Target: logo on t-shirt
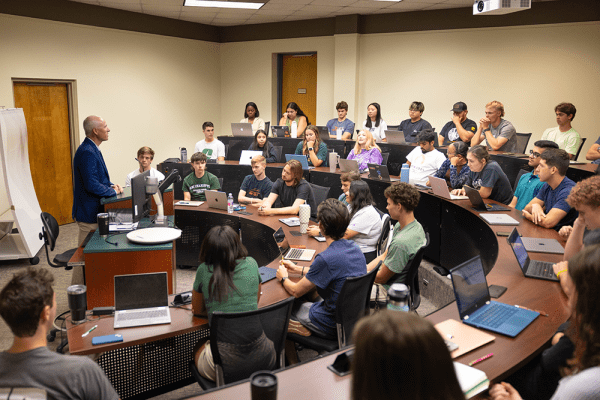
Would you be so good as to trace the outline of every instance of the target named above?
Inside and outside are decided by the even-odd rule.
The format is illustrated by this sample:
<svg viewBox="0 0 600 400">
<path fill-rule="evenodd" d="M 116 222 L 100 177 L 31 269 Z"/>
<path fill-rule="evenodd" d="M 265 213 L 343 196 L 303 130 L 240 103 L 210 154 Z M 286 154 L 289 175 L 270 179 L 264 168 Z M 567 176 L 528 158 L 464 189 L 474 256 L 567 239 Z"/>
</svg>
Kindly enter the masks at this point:
<svg viewBox="0 0 600 400">
<path fill-rule="evenodd" d="M 207 155 L 208 158 L 212 158 L 211 157 L 213 153 L 213 149 L 207 148 L 206 148 L 202 150 L 203 153 Z"/>
<path fill-rule="evenodd" d="M 476 131 L 476 127 L 474 126 L 472 126 L 471 129 L 474 133 Z"/>
<path fill-rule="evenodd" d="M 250 189 L 248 194 L 249 194 L 250 197 L 260 198 L 260 192 L 258 188 L 252 188 L 254 189 Z"/>
<path fill-rule="evenodd" d="M 448 134 L 448 139 L 451 141 L 457 141 L 459 138 L 459 136 L 456 128 L 453 128 L 449 130 L 447 136 Z"/>
</svg>

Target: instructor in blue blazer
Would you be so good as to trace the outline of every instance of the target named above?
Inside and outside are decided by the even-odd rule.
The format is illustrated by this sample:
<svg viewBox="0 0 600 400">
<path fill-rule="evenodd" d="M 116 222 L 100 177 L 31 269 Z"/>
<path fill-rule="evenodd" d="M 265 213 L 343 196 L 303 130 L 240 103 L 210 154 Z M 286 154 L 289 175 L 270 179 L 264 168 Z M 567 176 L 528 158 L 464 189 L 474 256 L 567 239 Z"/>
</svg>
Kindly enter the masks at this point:
<svg viewBox="0 0 600 400">
<path fill-rule="evenodd" d="M 105 120 L 97 116 L 89 116 L 84 120 L 83 125 L 86 137 L 77 150 L 73 161 L 74 185 L 72 218 L 77 222 L 79 229 L 78 243 L 82 242 L 91 230 L 97 229 L 97 214 L 102 212 L 101 198 L 115 196 L 123 191 L 121 186 L 110 181 L 109 174 L 99 147 L 101 143 L 108 140 L 109 129 Z M 82 271 L 76 272 L 74 269 L 73 279 L 75 283 L 76 277 Z M 83 277 L 79 278 L 77 283 L 82 283 Z"/>
</svg>

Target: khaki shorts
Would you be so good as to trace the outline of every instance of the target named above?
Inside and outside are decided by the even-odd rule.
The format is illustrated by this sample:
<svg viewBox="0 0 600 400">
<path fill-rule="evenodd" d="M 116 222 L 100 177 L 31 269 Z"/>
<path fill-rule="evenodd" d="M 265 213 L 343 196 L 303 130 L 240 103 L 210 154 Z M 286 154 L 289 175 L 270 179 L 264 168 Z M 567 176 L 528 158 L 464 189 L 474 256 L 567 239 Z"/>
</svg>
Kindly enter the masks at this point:
<svg viewBox="0 0 600 400">
<path fill-rule="evenodd" d="M 199 357 L 197 364 L 197 368 L 201 376 L 212 381 L 216 381 L 216 375 L 214 362 L 210 346 L 210 341 L 206 341 L 205 346 Z"/>
</svg>

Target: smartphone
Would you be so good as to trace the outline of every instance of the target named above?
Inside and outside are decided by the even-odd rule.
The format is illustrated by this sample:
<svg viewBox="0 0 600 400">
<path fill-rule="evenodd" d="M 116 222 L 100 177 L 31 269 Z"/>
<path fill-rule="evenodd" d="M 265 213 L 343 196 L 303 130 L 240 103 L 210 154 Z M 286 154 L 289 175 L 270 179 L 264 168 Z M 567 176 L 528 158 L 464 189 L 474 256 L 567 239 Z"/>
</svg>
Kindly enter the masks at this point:
<svg viewBox="0 0 600 400">
<path fill-rule="evenodd" d="M 506 237 L 510 236 L 511 232 L 502 231 L 498 231 L 497 233 L 496 231 L 497 236 L 502 237 Z"/>
</svg>

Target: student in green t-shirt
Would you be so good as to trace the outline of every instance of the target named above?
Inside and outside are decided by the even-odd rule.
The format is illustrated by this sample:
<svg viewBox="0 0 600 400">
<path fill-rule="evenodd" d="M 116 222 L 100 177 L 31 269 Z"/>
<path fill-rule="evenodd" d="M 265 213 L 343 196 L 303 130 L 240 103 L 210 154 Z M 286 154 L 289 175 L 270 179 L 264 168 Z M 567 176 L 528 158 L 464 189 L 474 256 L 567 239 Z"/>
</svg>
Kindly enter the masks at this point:
<svg viewBox="0 0 600 400">
<path fill-rule="evenodd" d="M 197 201 L 206 201 L 206 198 L 204 194 L 205 190 L 218 190 L 221 188 L 217 177 L 206 170 L 207 155 L 201 152 L 195 152 L 191 158 L 191 162 L 194 172 L 185 177 L 183 183 L 184 200 L 188 201 L 192 200 Z"/>
<path fill-rule="evenodd" d="M 381 260 L 382 262 L 375 279 L 375 283 L 371 296 L 373 300 L 384 300 L 387 296 L 387 291 L 392 283 L 407 283 L 408 273 L 406 266 L 407 261 L 426 243 L 426 237 L 422 225 L 414 218 L 414 211 L 420 200 L 420 193 L 415 187 L 403 182 L 396 182 L 385 189 L 384 195 L 387 199 L 387 209 L 391 218 L 398 221 L 394 228 L 391 242 L 387 250 L 368 264 L 367 271 L 373 270 Z"/>
</svg>

